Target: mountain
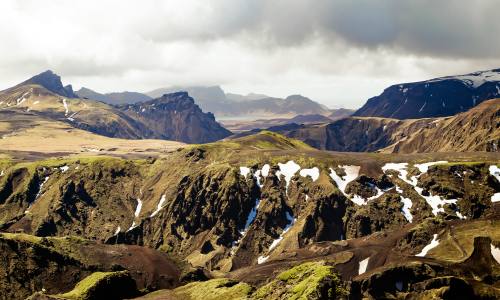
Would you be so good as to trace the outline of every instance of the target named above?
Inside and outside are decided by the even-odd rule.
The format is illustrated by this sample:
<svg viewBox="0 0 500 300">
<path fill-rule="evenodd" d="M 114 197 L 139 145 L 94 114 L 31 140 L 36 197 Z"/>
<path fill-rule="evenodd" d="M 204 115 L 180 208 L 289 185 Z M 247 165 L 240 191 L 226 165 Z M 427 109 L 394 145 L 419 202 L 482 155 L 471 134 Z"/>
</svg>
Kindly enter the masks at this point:
<svg viewBox="0 0 500 300">
<path fill-rule="evenodd" d="M 298 95 L 292 95 L 284 99 L 270 97 L 260 94 L 250 94 L 246 96 L 235 94 L 226 94 L 220 86 L 202 87 L 198 86 L 196 87 L 178 87 L 158 89 L 147 93 L 150 97 L 158 97 L 165 93 L 169 93 L 177 91 L 186 91 L 194 98 L 196 103 L 205 111 L 213 112 L 216 117 L 221 119 L 228 118 L 243 118 L 247 120 L 254 119 L 260 119 L 291 118 L 297 115 L 304 114 L 319 114 L 327 116 L 330 114 L 329 109 L 318 103 L 308 98 Z"/>
<path fill-rule="evenodd" d="M 433 117 L 450 116 L 465 111 L 473 107 L 486 100 L 500 97 L 500 68 L 488 71 L 481 71 L 464 75 L 442 77 L 420 82 L 409 83 L 394 85 L 388 88 L 380 95 L 369 99 L 364 106 L 355 112 L 354 116 L 377 117 L 404 119 Z"/>
<path fill-rule="evenodd" d="M 15 156 L 0 159 L 0 268 L 0 288 L 7 299 L 24 299 L 35 293 L 34 299 L 70 298 L 74 299 L 103 298 L 117 290 L 127 298 L 139 297 L 141 289 L 151 299 L 202 299 L 208 295 L 217 295 L 218 299 L 248 298 L 253 299 L 326 298 L 375 299 L 425 296 L 432 299 L 446 291 L 446 295 L 461 295 L 468 299 L 498 297 L 499 254 L 499 207 L 495 194 L 499 193 L 498 156 L 493 153 L 442 153 L 405 155 L 330 153 L 314 149 L 302 142 L 271 132 L 263 132 L 246 137 L 203 145 L 194 145 L 147 159 L 137 159 L 90 155 L 19 161 Z"/>
<path fill-rule="evenodd" d="M 213 114 L 209 113 L 203 113 L 201 109 L 194 103 L 194 99 L 189 96 L 187 92 L 176 92 L 178 93 L 166 94 L 159 98 L 144 102 L 120 106 L 119 109 L 131 118 L 137 120 L 147 128 L 151 133 L 146 134 L 146 138 L 155 138 L 171 140 L 179 140 L 188 143 L 201 143 L 212 142 L 229 136 L 232 133 L 216 122 Z"/>
<path fill-rule="evenodd" d="M 328 124 L 310 125 L 281 126 L 268 128 L 268 130 L 279 132 L 293 138 L 301 140 L 314 147 L 321 149 L 337 151 L 370 152 L 374 151 L 385 152 L 415 153 L 420 152 L 446 152 L 481 151 L 498 152 L 500 144 L 500 98 L 482 102 L 482 103 L 466 112 L 449 117 L 400 120 L 387 118 L 369 117 L 351 117 L 338 120 Z"/>
<path fill-rule="evenodd" d="M 136 92 L 116 92 L 103 94 L 99 93 L 87 88 L 83 87 L 81 89 L 75 92 L 78 97 L 96 100 L 110 104 L 115 105 L 125 104 L 132 103 L 147 101 L 152 99 L 152 98 L 144 94 Z"/>
<path fill-rule="evenodd" d="M 184 93 L 180 93 L 164 96 L 158 99 L 131 105 L 119 106 L 114 106 L 98 101 L 87 99 L 65 97 L 63 94 L 68 94 L 67 90 L 61 90 L 57 93 L 53 91 L 62 86 L 60 77 L 48 71 L 12 88 L 0 92 L 0 108 L 14 112 L 32 115 L 41 118 L 65 123 L 73 127 L 108 137 L 128 139 L 140 139 L 153 138 L 192 143 L 211 142 L 229 136 L 230 132 L 217 123 L 212 114 L 203 113 L 188 95 Z M 134 107 L 140 107 L 136 112 Z M 153 107 L 156 103 L 159 107 Z"/>
<path fill-rule="evenodd" d="M 21 86 L 34 85 L 39 85 L 52 92 L 56 94 L 64 97 L 77 98 L 73 90 L 71 85 L 63 86 L 61 80 L 60 76 L 55 74 L 50 70 L 41 73 L 25 81 L 14 87 L 15 89 Z"/>
</svg>

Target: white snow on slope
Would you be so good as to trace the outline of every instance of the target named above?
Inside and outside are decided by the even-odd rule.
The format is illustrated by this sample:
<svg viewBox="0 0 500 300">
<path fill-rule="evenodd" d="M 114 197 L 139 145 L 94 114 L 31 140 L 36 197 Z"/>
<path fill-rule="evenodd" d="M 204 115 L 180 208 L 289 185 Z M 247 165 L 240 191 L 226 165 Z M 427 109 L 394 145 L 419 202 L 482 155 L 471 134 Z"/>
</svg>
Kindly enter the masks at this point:
<svg viewBox="0 0 500 300">
<path fill-rule="evenodd" d="M 157 209 L 152 213 L 150 217 L 152 217 L 156 215 L 163 207 L 164 204 L 166 200 L 166 196 L 165 194 L 161 197 L 160 201 L 157 206 Z"/>
<path fill-rule="evenodd" d="M 63 173 L 69 170 L 69 166 L 65 165 L 66 166 L 63 166 L 59 168 Z"/>
<path fill-rule="evenodd" d="M 438 246 L 439 245 L 439 241 L 437 239 L 438 234 L 434 234 L 433 237 L 433 239 L 430 244 L 426 245 L 419 254 L 414 255 L 420 257 L 425 257 L 430 250 Z"/>
<path fill-rule="evenodd" d="M 287 212 L 285 212 L 286 219 L 290 222 L 285 226 L 285 227 L 279 238 L 273 241 L 269 248 L 269 251 L 273 250 L 281 241 L 283 238 L 283 237 L 295 223 L 296 219 L 294 219 L 292 215 L 291 215 Z"/>
<path fill-rule="evenodd" d="M 370 257 L 367 258 L 359 262 L 359 266 L 358 275 L 360 275 L 366 272 L 366 271 Z"/>
<path fill-rule="evenodd" d="M 495 165 L 491 165 L 489 168 L 490 175 L 494 176 L 497 180 L 498 181 L 500 182 L 500 169 L 499 167 Z"/>
<path fill-rule="evenodd" d="M 414 164 L 415 167 L 422 173 L 427 173 L 429 167 L 435 165 L 441 164 L 448 163 L 448 161 L 437 161 L 433 162 L 429 162 L 421 164 Z"/>
<path fill-rule="evenodd" d="M 270 169 L 270 165 L 269 164 L 265 164 L 262 168 L 261 171 L 261 175 L 265 177 L 267 177 L 269 174 Z"/>
<path fill-rule="evenodd" d="M 67 102 L 68 101 L 64 98 L 61 100 L 63 101 L 63 105 L 65 109 L 65 116 L 67 116 L 69 112 L 69 108 Z"/>
<path fill-rule="evenodd" d="M 311 177 L 312 180 L 315 181 L 319 178 L 319 173 L 320 175 L 319 169 L 316 167 L 314 167 L 310 169 L 304 169 L 300 170 L 300 176 L 304 177 L 308 176 Z"/>
<path fill-rule="evenodd" d="M 398 177 L 409 184 L 413 186 L 415 190 L 419 195 L 425 199 L 428 204 L 432 207 L 432 211 L 435 216 L 440 212 L 444 212 L 443 206 L 446 204 L 453 204 L 457 202 L 457 199 L 443 199 L 438 195 L 433 196 L 429 191 L 429 196 L 423 196 L 423 189 L 417 186 L 418 180 L 420 176 L 428 171 L 429 166 L 443 163 L 447 163 L 447 161 L 439 161 L 437 162 L 432 162 L 421 164 L 413 165 L 418 168 L 422 173 L 417 176 L 412 176 L 410 181 L 407 178 L 408 173 L 407 169 L 408 163 L 389 163 L 383 166 L 382 169 L 385 173 L 388 170 L 395 170 L 399 172 Z M 462 215 L 458 211 L 457 216 L 459 217 Z"/>
<path fill-rule="evenodd" d="M 250 168 L 246 167 L 240 167 L 240 174 L 244 177 L 246 178 L 247 176 L 250 172 Z"/>
<path fill-rule="evenodd" d="M 292 177 L 294 176 L 296 172 L 300 170 L 300 166 L 297 164 L 292 160 L 284 164 L 280 163 L 278 163 L 279 169 L 280 169 L 276 174 L 279 179 L 281 175 L 284 175 L 286 183 L 286 186 L 287 190 Z"/>
<path fill-rule="evenodd" d="M 343 166 L 337 166 L 345 171 L 346 175 L 342 177 L 338 176 L 335 171 L 331 168 L 330 167 L 331 174 L 330 172 L 330 177 L 334 180 L 340 190 L 347 196 L 345 193 L 346 185 L 347 187 L 348 183 L 354 180 L 358 177 L 360 168 L 360 166 L 345 165 Z"/>
<path fill-rule="evenodd" d="M 115 235 L 117 235 L 119 232 L 120 234 L 121 228 L 119 225 L 114 234 Z"/>
<path fill-rule="evenodd" d="M 0 175 L 0 177 L 4 176 L 4 170 L 1 170 Z"/>
<path fill-rule="evenodd" d="M 386 163 L 382 168 L 382 169 L 384 173 L 389 170 L 394 170 L 398 172 L 399 172 L 398 177 L 402 180 L 411 185 L 414 186 L 418 183 L 412 179 L 413 180 L 408 180 L 408 176 L 407 178 L 408 173 L 407 169 L 408 163 Z"/>
<path fill-rule="evenodd" d="M 491 249 L 491 253 L 494 258 L 497 262 L 498 263 L 500 264 L 500 248 L 495 247 L 493 244 L 490 244 Z"/>
<path fill-rule="evenodd" d="M 402 212 L 405 217 L 408 221 L 410 223 L 412 223 L 413 216 L 412 215 L 410 211 L 410 210 L 412 206 L 412 200 L 408 198 L 406 198 L 402 195 L 404 191 L 397 186 L 396 187 L 396 191 L 400 194 L 401 202 L 403 202 L 403 205 Z"/>
<path fill-rule="evenodd" d="M 44 180 L 40 183 L 38 191 L 35 197 L 35 200 L 37 200 L 41 194 L 42 193 L 42 189 L 45 183 L 49 180 L 49 176 L 46 176 Z"/>
<path fill-rule="evenodd" d="M 22 96 L 17 99 L 16 100 L 16 105 L 19 105 L 23 103 L 27 99 L 26 96 L 31 92 L 25 92 Z"/>
<path fill-rule="evenodd" d="M 469 87 L 473 88 L 477 88 L 487 82 L 491 82 L 500 81 L 500 73 L 489 70 L 490 71 L 484 71 L 476 72 L 468 74 L 455 76 L 450 76 L 438 78 L 432 80 L 429 82 L 436 82 L 446 80 L 451 80 L 453 79 L 461 81 Z"/>
<path fill-rule="evenodd" d="M 138 203 L 134 214 L 135 217 L 139 217 L 140 211 L 141 213 L 142 206 L 142 202 L 138 197 L 137 202 Z"/>
<path fill-rule="evenodd" d="M 240 232 L 240 233 L 243 237 L 246 233 L 248 229 L 255 219 L 260 203 L 260 199 L 256 199 L 255 205 L 250 212 L 247 218 L 244 229 L 241 231 Z"/>
<path fill-rule="evenodd" d="M 259 256 L 257 260 L 257 263 L 260 264 L 261 264 L 267 261 L 269 257 L 270 256 Z"/>
<path fill-rule="evenodd" d="M 444 210 L 443 206 L 446 204 L 456 204 L 457 200 L 458 199 L 443 199 L 438 195 L 433 195 L 430 191 L 428 196 L 423 195 L 423 189 L 415 186 L 416 187 L 414 187 L 418 194 L 425 199 L 428 204 L 432 207 L 432 212 L 435 216 L 436 215 L 440 212 L 444 212 Z"/>
</svg>

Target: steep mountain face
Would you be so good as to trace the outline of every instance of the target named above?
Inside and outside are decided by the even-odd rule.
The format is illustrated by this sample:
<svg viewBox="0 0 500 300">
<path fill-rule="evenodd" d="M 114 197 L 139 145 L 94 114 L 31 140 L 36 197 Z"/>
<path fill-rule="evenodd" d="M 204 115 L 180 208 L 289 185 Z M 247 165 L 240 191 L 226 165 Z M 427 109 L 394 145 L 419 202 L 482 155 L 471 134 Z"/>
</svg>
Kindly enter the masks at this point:
<svg viewBox="0 0 500 300">
<path fill-rule="evenodd" d="M 500 139 L 500 99 L 493 99 L 482 103 L 468 111 L 452 117 L 406 120 L 366 117 L 368 118 L 355 117 L 345 118 L 328 124 L 312 125 L 278 126 L 267 129 L 301 140 L 314 147 L 320 149 L 339 151 L 365 152 L 374 151 L 395 153 L 440 152 L 478 151 L 499 152 Z"/>
<path fill-rule="evenodd" d="M 52 92 L 58 95 L 65 97 L 73 98 L 77 98 L 77 95 L 74 93 L 71 85 L 63 86 L 61 81 L 61 77 L 49 70 L 37 75 L 16 86 L 14 88 L 22 86 L 31 85 L 39 85 Z"/>
<path fill-rule="evenodd" d="M 482 71 L 464 75 L 443 77 L 420 82 L 400 84 L 389 87 L 379 96 L 371 98 L 353 115 L 368 117 L 379 117 L 403 119 L 449 116 L 463 112 L 477 105 L 486 100 L 500 97 L 500 69 L 495 69 L 490 71 Z"/>
<path fill-rule="evenodd" d="M 429 277 L 421 276 L 425 271 L 415 267 L 416 262 L 429 262 L 416 257 L 437 235 L 444 246 L 428 253 L 441 259 L 435 261 L 439 276 L 455 276 L 476 281 L 489 287 L 496 283 L 496 271 L 484 269 L 479 277 L 470 277 L 466 271 L 471 263 L 447 268 L 446 259 L 455 261 L 471 256 L 473 233 L 478 227 L 496 246 L 500 237 L 495 222 L 499 207 L 495 196 L 500 190 L 500 184 L 495 168 L 499 159 L 494 155 L 481 154 L 390 156 L 380 154 L 336 155 L 316 150 L 299 141 L 268 132 L 229 141 L 191 147 L 165 155 L 157 159 L 133 160 L 104 157 L 80 157 L 20 163 L 6 159 L 0 160 L 0 230 L 14 234 L 21 232 L 41 237 L 74 235 L 109 244 L 135 244 L 158 250 L 189 266 L 185 278 L 204 278 L 217 274 L 238 280 L 245 278 L 244 291 L 261 295 L 266 300 L 272 292 L 290 293 L 300 291 L 298 279 L 314 274 L 314 278 L 329 278 L 343 287 L 337 292 L 355 295 L 381 292 L 376 276 L 361 276 L 366 270 L 390 276 L 395 263 L 401 263 L 408 274 L 402 289 L 410 289 L 410 282 L 421 282 Z M 110 268 L 101 266 L 98 270 L 107 271 L 127 270 L 136 278 L 163 278 L 135 272 L 138 263 L 125 262 L 131 249 L 115 249 L 93 242 L 83 249 L 95 249 L 91 259 L 103 259 Z M 80 268 L 80 261 L 88 261 L 77 256 L 77 260 L 65 269 L 66 262 L 50 265 L 49 274 L 33 275 L 32 286 L 23 289 L 23 293 L 38 291 L 56 274 L 77 268 L 81 271 L 63 286 L 50 284 L 50 293 L 68 292 L 68 286 L 88 275 L 91 268 Z M 37 238 L 21 248 L 36 248 L 35 253 L 22 250 L 12 252 L 16 246 L 5 246 L 6 251 L 0 251 L 0 261 L 10 261 L 16 254 L 37 261 L 54 252 L 75 256 L 68 246 L 56 247 L 59 239 L 53 238 L 43 242 Z M 275 277 L 278 272 L 307 261 L 321 261 L 289 272 L 300 275 Z M 315 281 L 310 287 L 321 294 L 333 286 Z M 109 261 L 99 255 L 99 249 L 106 253 L 118 253 L 119 261 Z M 177 285 L 175 269 L 170 268 L 171 280 L 162 284 Z M 227 281 L 225 288 L 236 286 L 239 282 Z M 223 288 L 220 284 L 210 285 L 204 289 Z M 187 286 L 174 291 L 179 294 L 186 293 Z M 7 275 L 0 274 L 0 282 L 7 282 Z M 484 247 L 477 246 L 481 255 L 485 257 Z M 468 224 L 478 224 L 468 229 L 461 229 Z M 481 264 L 493 266 L 493 259 Z M 5 245 L 14 245 L 18 242 L 5 241 Z M 266 282 L 267 277 L 279 280 Z M 274 288 L 264 288 L 271 283 Z"/>
<path fill-rule="evenodd" d="M 81 89 L 75 92 L 78 97 L 101 101 L 109 104 L 116 105 L 124 104 L 141 102 L 151 100 L 152 98 L 144 94 L 136 92 L 116 92 L 103 94 L 99 93 L 87 88 L 83 87 Z"/>
<path fill-rule="evenodd" d="M 201 109 L 195 104 L 193 99 L 185 92 L 177 92 L 179 93 L 167 94 L 153 100 L 129 105 L 121 106 L 120 109 L 131 118 L 137 120 L 152 132 L 144 136 L 148 138 L 155 138 L 177 140 L 189 143 L 201 143 L 212 142 L 229 136 L 232 133 L 216 122 L 213 114 L 209 113 L 203 113 Z"/>
</svg>

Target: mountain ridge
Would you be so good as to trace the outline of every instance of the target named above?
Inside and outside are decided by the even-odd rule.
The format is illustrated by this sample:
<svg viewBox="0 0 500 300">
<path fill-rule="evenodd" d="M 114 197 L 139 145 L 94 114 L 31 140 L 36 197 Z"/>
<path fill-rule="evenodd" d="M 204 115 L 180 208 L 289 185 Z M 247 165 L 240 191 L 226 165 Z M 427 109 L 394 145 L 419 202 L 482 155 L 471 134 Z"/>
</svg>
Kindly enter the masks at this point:
<svg viewBox="0 0 500 300">
<path fill-rule="evenodd" d="M 480 71 L 469 74 L 443 77 L 417 82 L 397 84 L 391 86 L 387 88 L 378 96 L 368 99 L 366 103 L 354 113 L 354 116 L 381 117 L 405 119 L 450 116 L 467 110 L 477 105 L 486 100 L 500 97 L 500 69 L 494 69 L 489 71 Z"/>
</svg>

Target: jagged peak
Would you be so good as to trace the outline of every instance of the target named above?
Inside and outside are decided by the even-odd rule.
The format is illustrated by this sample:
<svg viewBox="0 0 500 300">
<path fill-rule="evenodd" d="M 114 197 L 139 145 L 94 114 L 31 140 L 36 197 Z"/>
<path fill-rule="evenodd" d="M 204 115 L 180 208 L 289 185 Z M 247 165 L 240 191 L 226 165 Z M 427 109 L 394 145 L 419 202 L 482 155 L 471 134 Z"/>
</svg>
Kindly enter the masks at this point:
<svg viewBox="0 0 500 300">
<path fill-rule="evenodd" d="M 60 76 L 55 73 L 51 70 L 48 70 L 34 76 L 18 85 L 19 86 L 33 84 L 39 85 L 43 87 L 52 92 L 65 97 L 74 98 L 79 97 L 74 93 L 71 85 L 63 86 Z"/>
</svg>

